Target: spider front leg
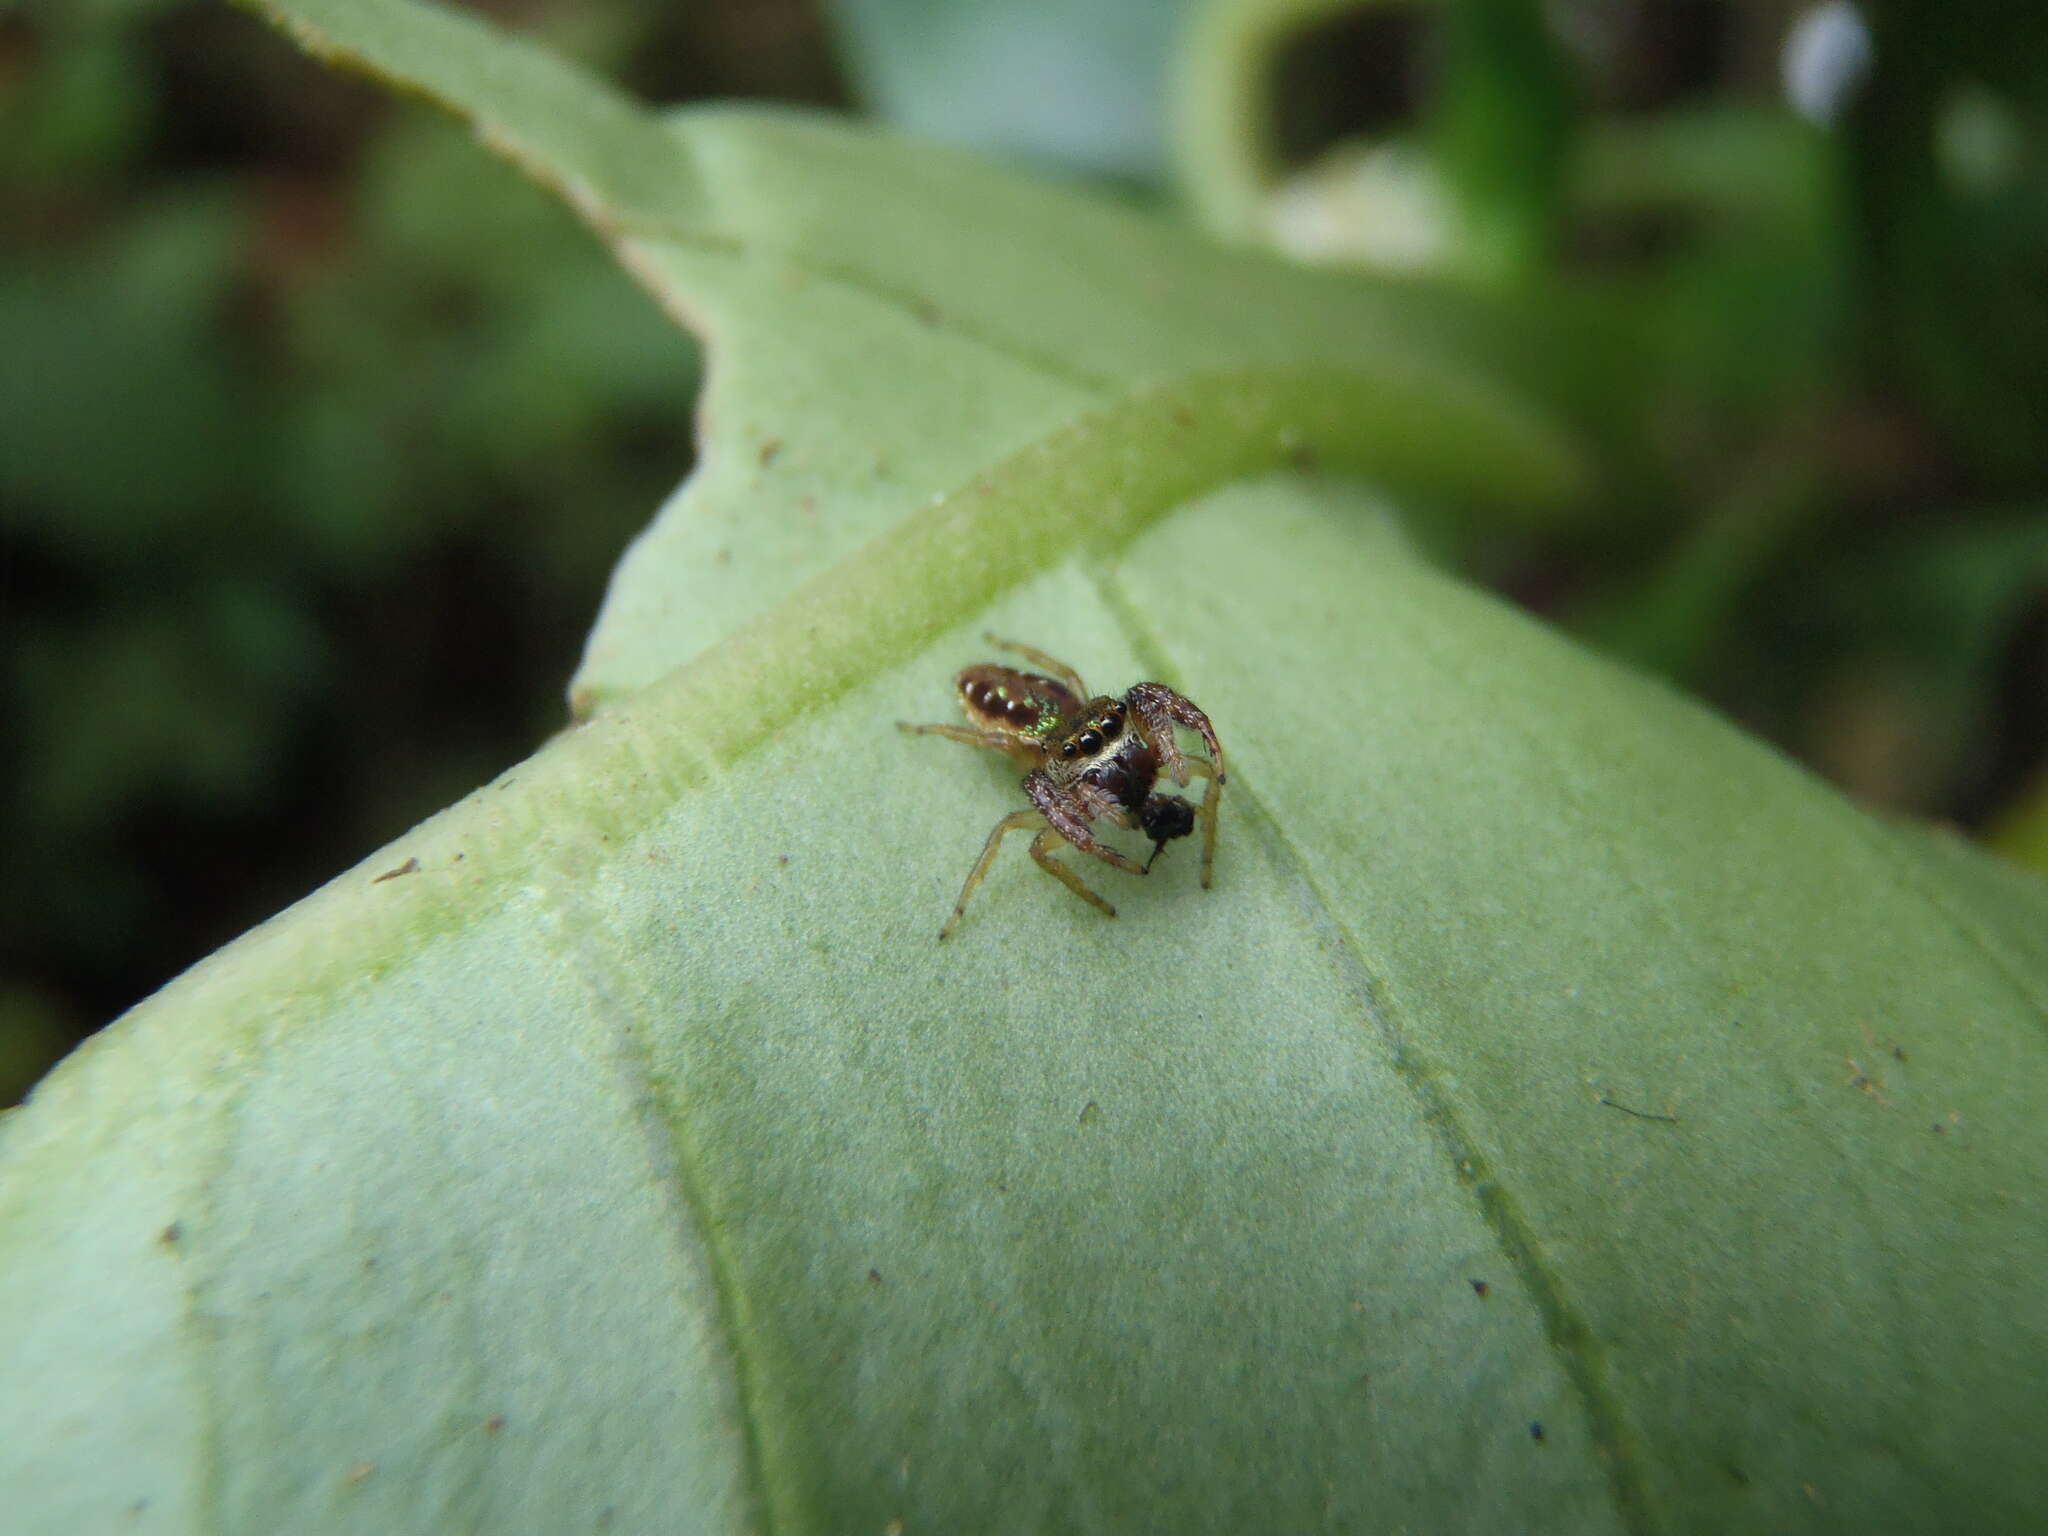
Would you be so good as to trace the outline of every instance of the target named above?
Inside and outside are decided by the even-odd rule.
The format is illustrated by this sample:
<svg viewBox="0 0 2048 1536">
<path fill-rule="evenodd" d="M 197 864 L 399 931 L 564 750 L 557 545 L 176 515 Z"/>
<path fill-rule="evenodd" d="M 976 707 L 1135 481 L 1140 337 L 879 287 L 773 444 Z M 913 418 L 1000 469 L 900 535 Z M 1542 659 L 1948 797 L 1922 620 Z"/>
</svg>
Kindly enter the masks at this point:
<svg viewBox="0 0 2048 1536">
<path fill-rule="evenodd" d="M 1125 700 L 1159 753 L 1161 761 L 1178 786 L 1186 786 L 1192 761 L 1178 746 L 1173 729 L 1176 725 L 1198 732 L 1209 749 L 1216 787 L 1227 781 L 1225 757 L 1210 720 L 1200 708 L 1177 692 L 1157 682 L 1141 682 L 1128 691 Z"/>
<path fill-rule="evenodd" d="M 1051 830 L 1075 848 L 1127 872 L 1143 875 L 1146 869 L 1110 845 L 1101 842 L 1093 836 L 1091 812 L 1080 799 L 1042 770 L 1035 770 L 1022 781 L 1024 792 L 1044 818 Z M 1045 859 L 1040 859 L 1069 884 L 1080 891 L 1077 877 L 1071 877 Z M 1082 892 L 1112 916 L 1115 910 L 1089 893 Z"/>
<path fill-rule="evenodd" d="M 1191 774 L 1210 779 L 1197 815 L 1203 824 L 1201 883 L 1205 889 L 1212 885 L 1220 791 L 1227 779 L 1224 754 L 1208 716 L 1190 700 L 1161 684 L 1148 682 L 1135 685 L 1125 698 L 1159 755 L 1161 762 L 1177 785 L 1185 787 Z M 1182 752 L 1174 734 L 1177 725 L 1199 733 L 1212 755 L 1206 759 Z"/>
</svg>

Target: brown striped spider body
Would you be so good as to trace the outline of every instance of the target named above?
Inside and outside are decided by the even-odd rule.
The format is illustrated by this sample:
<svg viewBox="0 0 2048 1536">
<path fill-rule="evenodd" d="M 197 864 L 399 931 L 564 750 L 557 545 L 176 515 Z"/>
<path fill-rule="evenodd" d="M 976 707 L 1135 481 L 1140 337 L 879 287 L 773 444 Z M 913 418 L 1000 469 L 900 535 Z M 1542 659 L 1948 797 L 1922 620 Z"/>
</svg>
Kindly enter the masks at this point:
<svg viewBox="0 0 2048 1536">
<path fill-rule="evenodd" d="M 1078 673 L 1039 650 L 988 635 L 989 644 L 1018 654 L 1040 671 L 1028 672 L 990 662 L 969 667 L 958 674 L 955 685 L 970 726 L 902 724 L 902 729 L 1004 752 L 1028 768 L 1021 787 L 1033 807 L 1002 818 L 992 830 L 939 937 L 948 938 L 959 922 L 966 902 L 991 867 L 1004 836 L 1012 830 L 1036 829 L 1028 851 L 1036 863 L 1109 918 L 1116 910 L 1052 853 L 1061 842 L 1129 873 L 1145 875 L 1166 843 L 1203 825 L 1202 885 L 1212 884 L 1218 795 L 1226 780 L 1224 755 L 1208 716 L 1184 696 L 1159 683 L 1140 682 L 1120 697 L 1090 694 Z M 1096 822 L 1140 830 L 1154 841 L 1153 855 L 1142 866 L 1094 835 Z M 1155 792 L 1162 772 L 1183 788 L 1193 774 L 1209 781 L 1199 809 L 1179 796 Z M 1177 727 L 1200 734 L 1209 756 L 1184 753 L 1175 737 Z"/>
</svg>

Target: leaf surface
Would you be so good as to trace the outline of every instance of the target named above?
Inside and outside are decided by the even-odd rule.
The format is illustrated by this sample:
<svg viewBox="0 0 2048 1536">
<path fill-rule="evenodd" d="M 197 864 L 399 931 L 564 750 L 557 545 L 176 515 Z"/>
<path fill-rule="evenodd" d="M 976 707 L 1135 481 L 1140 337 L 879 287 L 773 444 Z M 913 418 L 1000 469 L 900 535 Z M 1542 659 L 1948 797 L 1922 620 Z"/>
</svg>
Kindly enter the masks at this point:
<svg viewBox="0 0 2048 1536">
<path fill-rule="evenodd" d="M 0 1475 L 32 1532 L 104 1529 L 139 1509 L 168 1530 L 423 1530 L 1789 1530 L 2011 1527 L 2048 1504 L 2030 1416 L 2048 1336 L 2038 1290 L 2048 898 L 2029 878 L 1871 819 L 1721 722 L 1430 568 L 1345 467 L 1458 495 L 1557 501 L 1585 474 L 1465 312 L 1219 255 L 1127 215 L 866 135 L 744 113 L 655 128 L 598 88 L 464 20 L 387 1 L 281 7 L 315 42 L 449 99 L 592 214 L 661 297 L 702 314 L 711 339 L 703 466 L 624 565 L 582 679 L 590 720 L 181 979 L 75 1056 L 0 1133 Z M 1152 675 L 1185 689 L 1215 717 L 1232 757 L 1216 889 L 1203 893 L 1186 843 L 1143 879 L 1087 870 L 1121 915 L 1107 923 L 1008 849 L 950 944 L 934 934 L 987 827 L 1019 803 L 1011 766 L 892 726 L 939 717 L 983 627 L 1044 643 L 1109 689 Z"/>
</svg>

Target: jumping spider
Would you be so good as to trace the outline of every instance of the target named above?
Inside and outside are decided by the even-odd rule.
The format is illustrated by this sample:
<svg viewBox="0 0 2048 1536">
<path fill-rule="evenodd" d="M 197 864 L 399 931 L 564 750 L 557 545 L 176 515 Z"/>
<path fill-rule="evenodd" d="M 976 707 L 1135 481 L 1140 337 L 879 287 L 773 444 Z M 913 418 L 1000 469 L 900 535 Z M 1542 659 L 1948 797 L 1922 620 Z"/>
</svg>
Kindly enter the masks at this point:
<svg viewBox="0 0 2048 1536">
<path fill-rule="evenodd" d="M 1157 682 L 1140 682 L 1120 698 L 1090 694 L 1078 673 L 1039 650 L 990 635 L 984 637 L 992 646 L 1017 653 L 1042 671 L 1028 672 L 989 662 L 961 670 L 955 681 L 970 726 L 902 724 L 901 729 L 1007 753 L 1029 769 L 1021 786 L 1034 808 L 1013 813 L 996 823 L 939 936 L 943 940 L 954 932 L 968 899 L 987 873 L 1007 832 L 1036 827 L 1029 851 L 1035 862 L 1102 913 L 1113 918 L 1116 910 L 1051 854 L 1061 841 L 1129 873 L 1144 875 L 1167 841 L 1190 834 L 1197 819 L 1203 824 L 1202 886 L 1211 885 L 1219 792 L 1226 780 L 1224 755 L 1208 717 L 1187 698 Z M 1098 820 L 1143 831 L 1154 843 L 1153 857 L 1141 865 L 1094 837 L 1091 825 Z M 1153 793 L 1162 770 L 1184 788 L 1192 773 L 1210 780 L 1199 810 L 1180 796 Z M 1199 733 L 1211 754 L 1209 758 L 1183 753 L 1174 736 L 1177 725 Z"/>
</svg>

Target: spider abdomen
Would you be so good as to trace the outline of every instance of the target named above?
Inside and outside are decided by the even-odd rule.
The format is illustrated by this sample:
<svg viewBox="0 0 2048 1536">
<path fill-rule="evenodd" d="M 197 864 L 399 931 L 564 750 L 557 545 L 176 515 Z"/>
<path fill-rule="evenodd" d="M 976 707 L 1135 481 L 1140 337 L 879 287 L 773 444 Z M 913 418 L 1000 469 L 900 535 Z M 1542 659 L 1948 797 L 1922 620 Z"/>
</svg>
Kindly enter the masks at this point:
<svg viewBox="0 0 2048 1536">
<path fill-rule="evenodd" d="M 964 709 L 977 725 L 1026 737 L 1042 737 L 1082 707 L 1073 694 L 1055 679 L 990 663 L 964 669 L 955 680 Z"/>
</svg>

